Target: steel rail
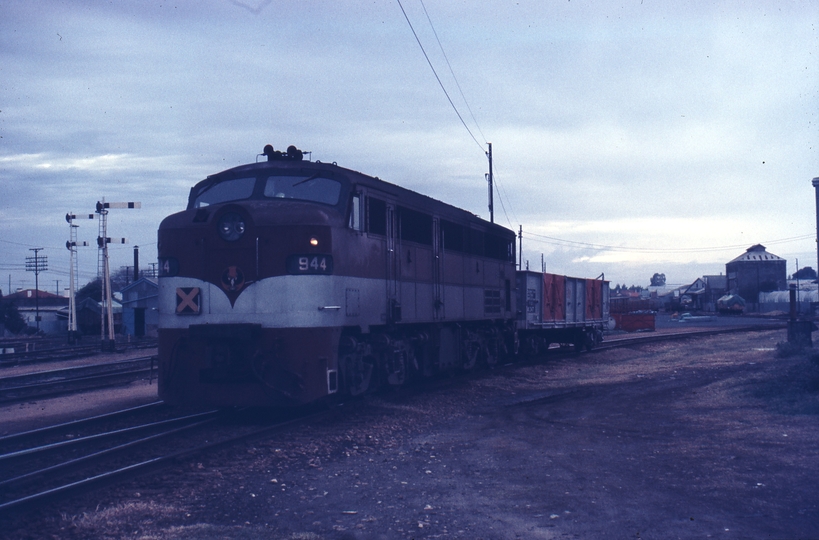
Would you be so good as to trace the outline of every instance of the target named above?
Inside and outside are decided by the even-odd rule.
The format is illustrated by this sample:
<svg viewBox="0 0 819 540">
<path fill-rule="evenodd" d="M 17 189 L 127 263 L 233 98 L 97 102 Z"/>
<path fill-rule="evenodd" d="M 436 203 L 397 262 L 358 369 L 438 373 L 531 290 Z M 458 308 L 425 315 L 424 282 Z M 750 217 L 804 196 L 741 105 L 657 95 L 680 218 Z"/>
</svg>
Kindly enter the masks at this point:
<svg viewBox="0 0 819 540">
<path fill-rule="evenodd" d="M 58 345 L 50 341 L 42 342 L 28 341 L 21 343 L 0 343 L 0 348 L 3 352 L 0 356 L 0 368 L 14 366 L 23 363 L 31 363 L 64 360 L 84 356 L 94 355 L 101 352 L 99 344 Z M 157 344 L 155 340 L 147 340 L 145 341 L 121 342 L 117 344 L 118 350 L 155 348 Z M 23 345 L 33 345 L 32 350 L 16 351 Z M 5 352 L 5 349 L 14 349 L 15 352 Z"/>
<path fill-rule="evenodd" d="M 111 363 L 99 364 L 41 372 L 11 377 L 0 378 L 0 403 L 18 401 L 38 397 L 44 397 L 132 382 L 146 376 L 152 380 L 155 372 L 155 357 L 151 356 Z"/>
<path fill-rule="evenodd" d="M 4 454 L 0 454 L 0 462 L 25 456 L 61 449 L 67 447 L 85 444 L 92 441 L 97 441 L 154 428 L 185 421 L 206 417 L 216 417 L 220 412 L 216 410 L 213 410 L 181 417 L 163 420 L 96 434 L 62 441 L 50 444 Z"/>
<path fill-rule="evenodd" d="M 64 429 L 81 426 L 89 423 L 104 420 L 110 420 L 118 417 L 163 405 L 164 401 L 153 402 L 129 408 L 61 423 L 34 429 L 22 432 L 14 433 L 4 436 L 0 436 L 0 444 L 16 441 L 29 437 L 37 436 Z"/>
<path fill-rule="evenodd" d="M 600 344 L 594 347 L 591 352 L 613 349 L 618 347 L 695 337 L 700 337 L 730 333 L 749 332 L 755 332 L 771 330 L 781 330 L 788 326 L 783 323 L 775 323 L 771 324 L 762 324 L 743 326 L 732 326 L 707 329 L 688 329 L 678 332 L 660 332 L 656 333 L 650 332 L 641 333 L 637 336 L 611 339 L 605 340 Z"/>
<path fill-rule="evenodd" d="M 10 486 L 48 474 L 60 471 L 83 464 L 89 461 L 103 457 L 110 456 L 123 451 L 191 429 L 210 423 L 218 419 L 219 415 L 202 420 L 173 429 L 138 439 L 63 462 L 40 469 L 15 477 L 0 481 L 0 488 L 6 488 Z"/>
<path fill-rule="evenodd" d="M 335 413 L 335 408 L 317 413 L 308 414 L 244 433 L 236 436 L 227 437 L 221 440 L 199 445 L 146 460 L 70 483 L 45 490 L 41 492 L 0 503 L 0 515 L 8 511 L 70 493 L 86 491 L 132 477 L 139 473 L 144 473 L 175 462 L 180 459 L 187 458 L 208 451 L 245 441 L 280 430 L 286 427 L 303 422 L 312 421 Z"/>
</svg>

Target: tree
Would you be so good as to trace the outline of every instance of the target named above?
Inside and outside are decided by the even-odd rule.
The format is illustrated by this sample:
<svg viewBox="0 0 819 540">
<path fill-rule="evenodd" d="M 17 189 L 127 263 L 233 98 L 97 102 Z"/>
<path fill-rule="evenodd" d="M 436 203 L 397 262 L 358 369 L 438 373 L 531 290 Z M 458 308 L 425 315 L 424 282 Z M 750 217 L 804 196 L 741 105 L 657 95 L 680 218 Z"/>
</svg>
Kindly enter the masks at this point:
<svg viewBox="0 0 819 540">
<path fill-rule="evenodd" d="M 656 273 L 651 277 L 650 284 L 652 286 L 664 286 L 666 282 L 666 277 L 664 273 Z"/>
<path fill-rule="evenodd" d="M 78 303 L 88 298 L 90 298 L 97 302 L 101 302 L 101 289 L 102 287 L 100 278 L 96 278 L 79 289 L 76 294 L 76 300 Z"/>
<path fill-rule="evenodd" d="M 0 321 L 5 327 L 9 331 L 16 334 L 22 331 L 27 325 L 24 319 L 17 309 L 16 305 L 11 301 L 4 301 L 0 293 Z"/>
<path fill-rule="evenodd" d="M 804 267 L 796 272 L 793 276 L 794 279 L 804 279 L 808 280 L 817 278 L 817 274 L 815 270 L 811 267 Z"/>
</svg>

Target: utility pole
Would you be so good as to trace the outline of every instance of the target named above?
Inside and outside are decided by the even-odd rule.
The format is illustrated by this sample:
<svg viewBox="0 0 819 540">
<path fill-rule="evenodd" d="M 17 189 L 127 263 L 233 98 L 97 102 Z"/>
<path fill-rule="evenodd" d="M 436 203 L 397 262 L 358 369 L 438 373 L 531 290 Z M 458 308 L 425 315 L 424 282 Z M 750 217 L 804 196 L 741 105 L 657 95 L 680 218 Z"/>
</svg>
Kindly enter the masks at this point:
<svg viewBox="0 0 819 540">
<path fill-rule="evenodd" d="M 34 257 L 26 257 L 26 271 L 30 271 L 35 273 L 35 320 L 38 334 L 40 330 L 39 299 L 39 283 L 38 279 L 39 273 L 47 270 L 47 256 L 39 257 L 39 251 L 43 250 L 43 248 L 30 248 L 30 251 L 34 251 Z"/>
<path fill-rule="evenodd" d="M 816 220 L 817 226 L 816 230 L 817 238 L 817 282 L 819 282 L 819 177 L 817 177 L 812 179 L 812 184 L 815 190 L 816 208 Z"/>
<path fill-rule="evenodd" d="M 518 269 L 522 271 L 523 270 L 522 263 L 522 225 L 520 225 L 519 228 L 519 236 L 518 234 L 519 242 L 519 256 Z"/>
<path fill-rule="evenodd" d="M 494 224 L 494 216 L 493 193 L 493 168 L 492 147 L 492 143 L 488 143 L 488 151 L 486 154 L 488 158 L 489 168 L 489 172 L 486 176 L 488 183 L 488 207 L 490 214 L 490 222 Z"/>
</svg>

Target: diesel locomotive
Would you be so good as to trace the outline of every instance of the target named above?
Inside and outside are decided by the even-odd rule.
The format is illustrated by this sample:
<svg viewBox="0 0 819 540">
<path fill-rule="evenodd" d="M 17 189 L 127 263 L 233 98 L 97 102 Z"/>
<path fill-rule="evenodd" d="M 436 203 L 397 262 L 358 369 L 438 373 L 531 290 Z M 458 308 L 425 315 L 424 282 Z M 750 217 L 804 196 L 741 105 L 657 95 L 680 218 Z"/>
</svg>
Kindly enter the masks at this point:
<svg viewBox="0 0 819 540">
<path fill-rule="evenodd" d="M 552 343 L 569 343 L 578 348 L 595 344 L 608 317 L 608 284 L 600 280 L 579 280 L 515 269 L 515 233 L 446 203 L 333 163 L 305 160 L 303 152 L 292 146 L 282 153 L 267 145 L 257 161 L 209 176 L 191 189 L 186 210 L 164 218 L 158 230 L 159 288 L 159 396 L 168 403 L 225 406 L 293 406 L 312 402 L 334 394 L 359 395 L 384 385 L 399 386 L 414 378 L 495 363 L 522 350 L 535 353 Z"/>
</svg>

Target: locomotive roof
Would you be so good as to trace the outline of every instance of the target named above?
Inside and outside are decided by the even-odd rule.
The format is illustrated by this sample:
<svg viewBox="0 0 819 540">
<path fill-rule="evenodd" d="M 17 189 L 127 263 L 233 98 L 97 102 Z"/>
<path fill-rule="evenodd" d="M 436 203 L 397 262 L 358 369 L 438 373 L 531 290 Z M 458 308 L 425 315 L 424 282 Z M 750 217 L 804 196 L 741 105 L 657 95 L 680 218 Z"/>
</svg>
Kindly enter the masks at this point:
<svg viewBox="0 0 819 540">
<path fill-rule="evenodd" d="M 347 179 L 350 183 L 374 189 L 380 192 L 393 197 L 402 203 L 417 209 L 425 209 L 463 221 L 476 223 L 502 234 L 515 235 L 513 231 L 496 223 L 492 223 L 468 211 L 423 194 L 357 171 L 339 166 L 335 162 L 329 163 L 318 161 L 306 161 L 284 158 L 258 162 L 238 166 L 210 175 L 204 180 L 195 185 L 191 192 L 195 192 L 200 185 L 207 183 L 217 182 L 224 177 L 239 174 L 256 173 L 267 170 L 272 171 L 309 171 L 313 173 L 320 171 L 328 173 L 332 176 L 341 176 Z"/>
</svg>

